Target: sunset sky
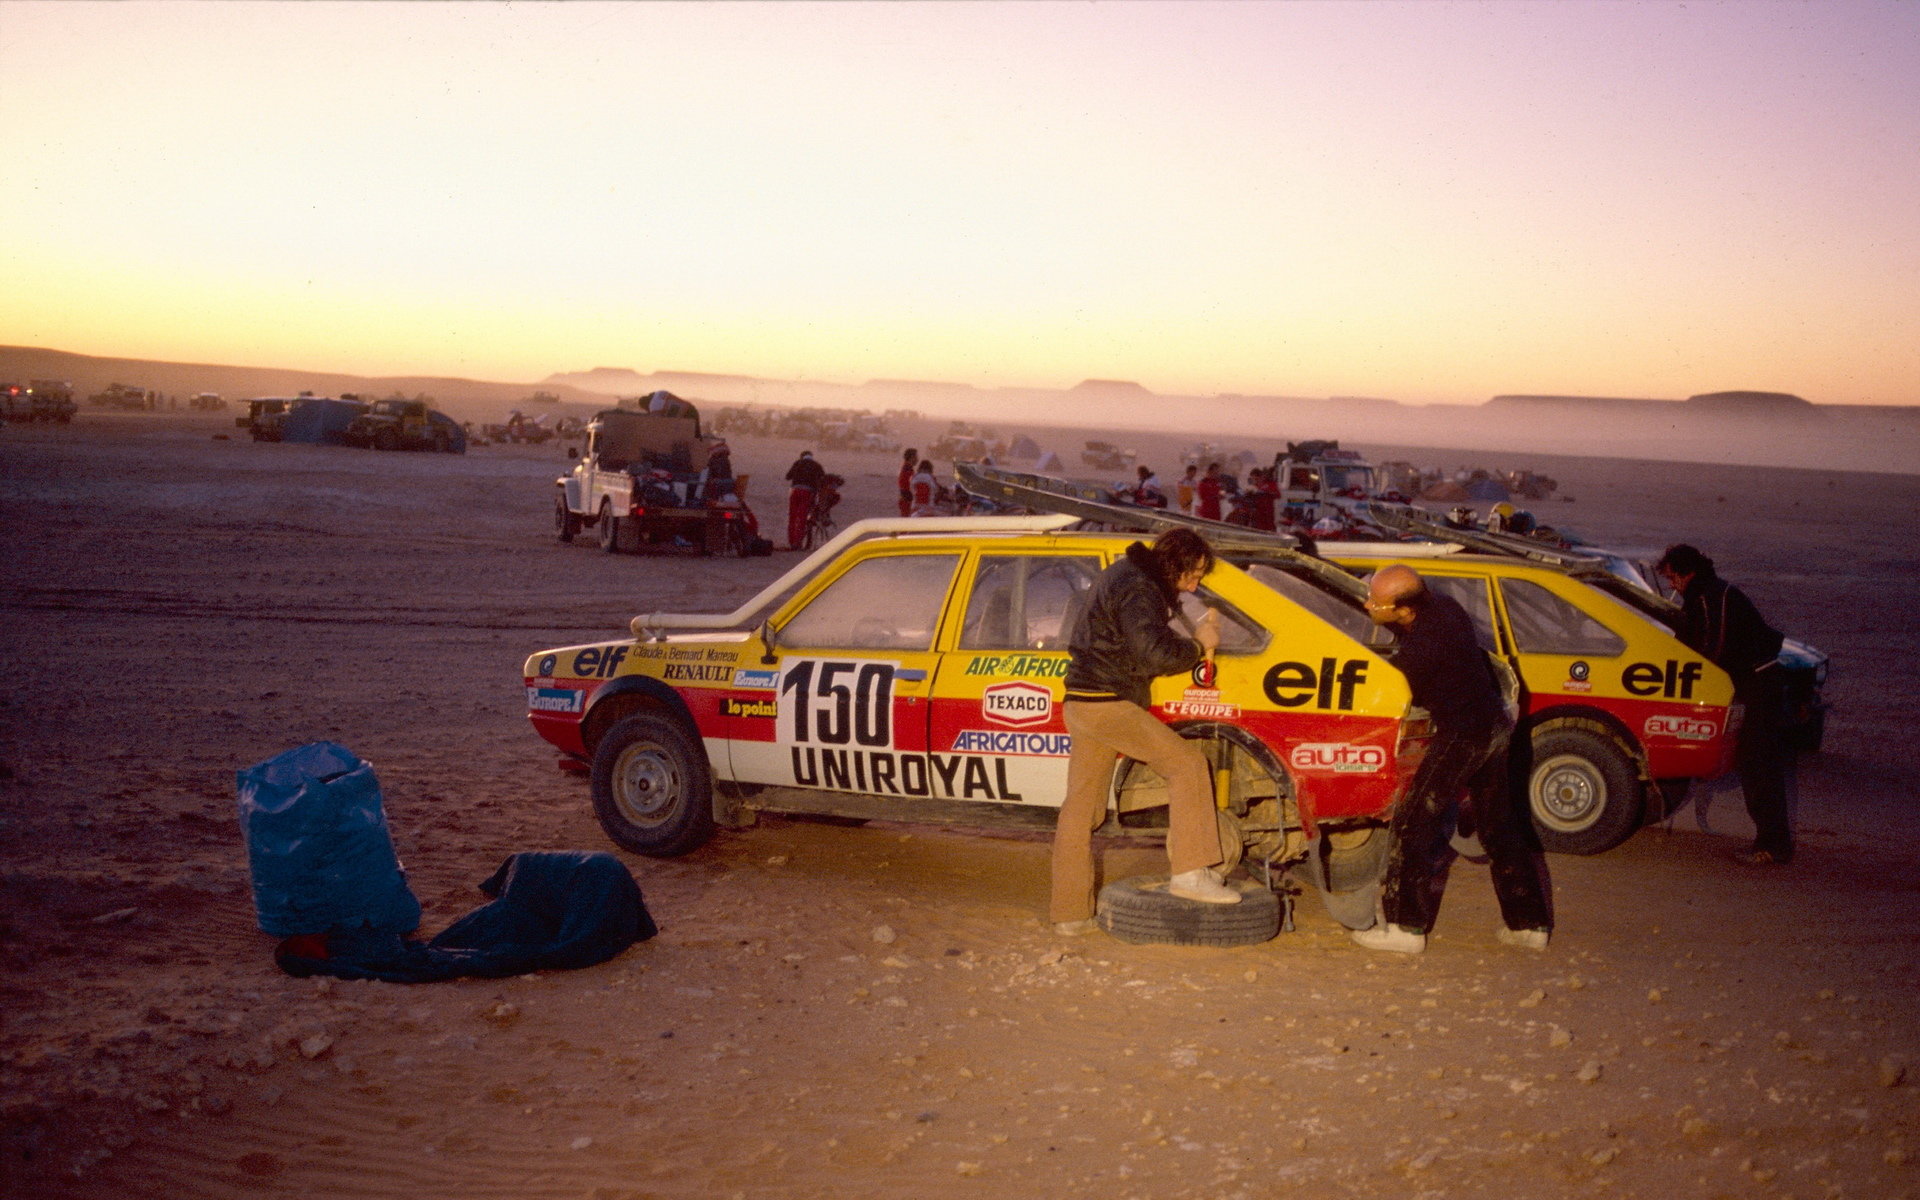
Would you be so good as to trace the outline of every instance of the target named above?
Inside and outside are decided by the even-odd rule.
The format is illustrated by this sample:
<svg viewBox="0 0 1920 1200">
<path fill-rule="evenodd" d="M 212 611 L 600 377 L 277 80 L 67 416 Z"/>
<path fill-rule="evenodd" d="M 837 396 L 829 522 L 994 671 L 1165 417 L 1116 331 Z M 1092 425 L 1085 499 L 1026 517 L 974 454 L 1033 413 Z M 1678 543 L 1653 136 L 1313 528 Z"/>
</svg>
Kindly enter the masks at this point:
<svg viewBox="0 0 1920 1200">
<path fill-rule="evenodd" d="M 601 365 L 845 382 L 912 377 L 994 386 L 1065 387 L 1086 378 L 1131 379 L 1162 393 L 1242 392 L 1473 403 L 1506 392 L 1672 397 L 1739 387 L 1792 392 L 1818 403 L 1920 404 L 1920 3 L 1194 3 L 612 4 L 52 3 L 0 2 L 0 342 L 111 356 L 521 381 Z"/>
</svg>

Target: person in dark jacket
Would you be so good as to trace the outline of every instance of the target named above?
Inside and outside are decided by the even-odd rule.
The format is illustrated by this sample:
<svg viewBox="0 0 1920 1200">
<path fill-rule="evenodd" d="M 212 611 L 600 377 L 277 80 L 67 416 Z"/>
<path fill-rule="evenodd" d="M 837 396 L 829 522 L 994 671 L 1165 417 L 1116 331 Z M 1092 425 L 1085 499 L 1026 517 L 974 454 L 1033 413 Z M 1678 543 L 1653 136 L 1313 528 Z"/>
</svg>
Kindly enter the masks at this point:
<svg viewBox="0 0 1920 1200">
<path fill-rule="evenodd" d="M 1167 847 L 1171 865 L 1170 894 L 1207 903 L 1236 904 L 1241 895 L 1223 884 L 1213 867 L 1222 861 L 1208 761 L 1196 744 L 1183 739 L 1148 711 L 1150 683 L 1157 677 L 1187 673 L 1213 654 L 1219 642 L 1217 615 L 1211 608 L 1187 637 L 1170 627 L 1181 593 L 1195 591 L 1214 563 L 1214 553 L 1198 532 L 1179 528 L 1160 535 L 1150 547 L 1136 542 L 1098 578 L 1071 632 L 1063 714 L 1071 742 L 1066 796 L 1058 817 L 1052 852 L 1050 919 L 1059 934 L 1079 934 L 1095 929 L 1092 830 L 1103 822 L 1116 753 L 1144 763 L 1167 780 L 1170 793 Z"/>
<path fill-rule="evenodd" d="M 810 451 L 802 451 L 799 457 L 790 467 L 785 476 L 790 485 L 788 537 L 788 550 L 799 550 L 803 548 L 809 518 L 815 498 L 826 472 Z"/>
<path fill-rule="evenodd" d="M 1513 803 L 1509 756 L 1513 724 L 1486 653 L 1478 645 L 1471 618 L 1456 600 L 1430 591 L 1414 569 L 1396 563 L 1379 570 L 1370 581 L 1367 612 L 1375 623 L 1394 630 L 1398 644 L 1390 661 L 1408 679 L 1413 703 L 1429 711 L 1435 734 L 1392 820 L 1393 841 L 1382 896 L 1382 923 L 1350 935 L 1362 947 L 1406 953 L 1423 952 L 1437 898 L 1431 890 L 1462 794 L 1471 795 L 1476 829 L 1491 862 L 1492 880 L 1504 923 L 1495 933 L 1501 943 L 1544 950 L 1550 936 L 1551 922 L 1544 869 L 1528 814 Z"/>
<path fill-rule="evenodd" d="M 1717 575 L 1713 560 L 1689 544 L 1669 546 L 1655 567 L 1656 573 L 1680 595 L 1683 610 L 1676 636 L 1728 672 L 1746 714 L 1736 739 L 1735 760 L 1747 808 L 1757 832 L 1753 846 L 1738 857 L 1752 865 L 1785 865 L 1795 852 L 1789 813 L 1788 786 L 1795 755 L 1783 725 L 1786 712 L 1785 678 L 1777 663 L 1784 636 L 1768 624 L 1746 594 Z"/>
</svg>

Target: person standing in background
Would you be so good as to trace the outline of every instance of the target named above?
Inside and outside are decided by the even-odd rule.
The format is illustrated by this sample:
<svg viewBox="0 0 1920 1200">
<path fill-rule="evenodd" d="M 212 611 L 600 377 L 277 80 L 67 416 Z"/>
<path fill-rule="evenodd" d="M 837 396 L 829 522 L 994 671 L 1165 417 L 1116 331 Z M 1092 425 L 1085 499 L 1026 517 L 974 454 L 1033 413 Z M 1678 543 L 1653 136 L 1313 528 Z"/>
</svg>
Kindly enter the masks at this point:
<svg viewBox="0 0 1920 1200">
<path fill-rule="evenodd" d="M 1788 786 L 1795 762 L 1794 749 L 1784 727 L 1786 712 L 1785 677 L 1777 663 L 1784 636 L 1768 624 L 1745 593 L 1717 575 L 1712 558 L 1684 542 L 1667 548 L 1654 571 L 1680 595 L 1683 610 L 1677 634 L 1681 641 L 1727 671 L 1746 714 L 1736 739 L 1735 760 L 1747 809 L 1757 831 L 1752 847 L 1738 855 L 1740 861 L 1757 866 L 1786 865 L 1795 853 L 1789 811 Z"/>
<path fill-rule="evenodd" d="M 902 464 L 897 477 L 899 514 L 903 517 L 911 516 L 913 511 L 912 480 L 918 458 L 917 449 L 911 447 L 904 450 Z"/>
<path fill-rule="evenodd" d="M 1221 504 L 1223 490 L 1220 475 L 1220 468 L 1218 462 L 1210 462 L 1207 467 L 1205 475 L 1201 478 L 1196 487 L 1197 505 L 1197 515 L 1203 518 L 1219 521 L 1222 517 Z"/>
<path fill-rule="evenodd" d="M 788 550 L 799 550 L 804 546 L 807 526 L 815 496 L 825 475 L 824 469 L 814 458 L 811 451 L 802 451 L 799 457 L 790 467 L 785 476 L 790 485 L 788 537 Z"/>
</svg>

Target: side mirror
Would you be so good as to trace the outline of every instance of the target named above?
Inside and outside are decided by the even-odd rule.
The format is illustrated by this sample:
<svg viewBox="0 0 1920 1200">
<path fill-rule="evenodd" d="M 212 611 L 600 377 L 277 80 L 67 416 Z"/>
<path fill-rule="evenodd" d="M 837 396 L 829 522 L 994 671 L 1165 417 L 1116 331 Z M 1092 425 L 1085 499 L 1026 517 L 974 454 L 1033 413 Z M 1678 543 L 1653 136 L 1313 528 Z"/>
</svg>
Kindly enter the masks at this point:
<svg viewBox="0 0 1920 1200">
<path fill-rule="evenodd" d="M 763 642 L 764 649 L 761 661 L 763 665 L 772 665 L 778 663 L 778 657 L 776 651 L 776 632 L 770 620 L 762 623 L 758 632 Z"/>
<path fill-rule="evenodd" d="M 569 446 L 566 450 L 566 455 L 569 461 L 577 460 L 579 456 L 578 448 Z"/>
</svg>

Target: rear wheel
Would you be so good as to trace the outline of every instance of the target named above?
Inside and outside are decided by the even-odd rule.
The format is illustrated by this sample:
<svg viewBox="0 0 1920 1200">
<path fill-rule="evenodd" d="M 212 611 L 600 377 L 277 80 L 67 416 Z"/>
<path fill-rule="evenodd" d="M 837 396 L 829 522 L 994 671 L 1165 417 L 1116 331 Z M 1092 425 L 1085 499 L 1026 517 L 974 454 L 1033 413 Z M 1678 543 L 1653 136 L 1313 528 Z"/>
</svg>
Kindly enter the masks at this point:
<svg viewBox="0 0 1920 1200">
<path fill-rule="evenodd" d="M 1547 726 L 1532 733 L 1532 766 L 1528 775 L 1527 794 L 1530 811 L 1543 849 L 1552 852 L 1585 855 L 1599 854 L 1620 844 L 1638 828 L 1642 813 L 1642 791 L 1638 774 L 1626 752 L 1612 739 L 1586 729 Z"/>
<path fill-rule="evenodd" d="M 564 495 L 556 496 L 554 519 L 556 537 L 563 543 L 571 543 L 581 527 L 579 517 L 569 507 Z"/>
<path fill-rule="evenodd" d="M 618 519 L 614 516 L 610 501 L 603 500 L 599 511 L 598 526 L 600 546 L 604 553 L 617 553 L 619 537 Z"/>
<path fill-rule="evenodd" d="M 399 447 L 399 439 L 397 433 L 390 427 L 383 427 L 374 434 L 373 445 L 375 449 L 383 451 L 396 451 Z"/>
<path fill-rule="evenodd" d="M 627 850 L 655 857 L 672 857 L 688 853 L 709 841 L 715 829 L 710 771 L 701 746 L 682 721 L 653 712 L 642 712 L 621 720 L 604 735 L 595 750 L 590 787 L 596 816 L 608 837 Z"/>
</svg>

